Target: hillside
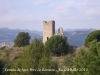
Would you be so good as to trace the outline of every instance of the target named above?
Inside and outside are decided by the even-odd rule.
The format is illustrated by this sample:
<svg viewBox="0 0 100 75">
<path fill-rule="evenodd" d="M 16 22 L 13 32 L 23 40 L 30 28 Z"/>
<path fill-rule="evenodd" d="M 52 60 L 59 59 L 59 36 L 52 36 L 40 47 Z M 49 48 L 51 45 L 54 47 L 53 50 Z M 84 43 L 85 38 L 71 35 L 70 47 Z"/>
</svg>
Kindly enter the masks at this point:
<svg viewBox="0 0 100 75">
<path fill-rule="evenodd" d="M 28 32 L 31 37 L 31 42 L 35 36 L 36 37 L 42 39 L 42 31 L 38 31 L 34 30 L 30 31 L 32 30 L 26 30 L 14 29 L 4 28 L 0 28 L 0 44 L 13 45 L 12 43 L 14 43 L 14 39 L 15 39 L 19 32 Z M 82 46 L 84 43 L 84 41 L 86 37 L 90 32 L 94 30 L 95 29 L 68 29 L 64 30 L 64 35 L 67 36 L 69 44 L 71 45 L 78 46 Z"/>
<path fill-rule="evenodd" d="M 78 46 L 82 46 L 84 43 L 84 41 L 87 36 L 91 31 L 92 30 L 86 31 L 81 31 L 75 30 L 77 31 L 66 31 L 65 30 L 64 35 L 67 36 L 69 44 L 71 45 Z"/>
<path fill-rule="evenodd" d="M 28 32 L 31 37 L 31 42 L 34 37 L 41 38 L 42 38 L 41 34 L 42 36 L 41 32 L 37 31 L 33 30 L 35 31 L 25 30 L 15 29 L 1 28 L 0 28 L 0 44 L 4 44 L 9 45 L 11 44 L 9 43 L 14 43 L 14 39 L 15 39 L 19 32 Z M 12 44 L 12 45 L 13 45 L 14 44 Z"/>
</svg>

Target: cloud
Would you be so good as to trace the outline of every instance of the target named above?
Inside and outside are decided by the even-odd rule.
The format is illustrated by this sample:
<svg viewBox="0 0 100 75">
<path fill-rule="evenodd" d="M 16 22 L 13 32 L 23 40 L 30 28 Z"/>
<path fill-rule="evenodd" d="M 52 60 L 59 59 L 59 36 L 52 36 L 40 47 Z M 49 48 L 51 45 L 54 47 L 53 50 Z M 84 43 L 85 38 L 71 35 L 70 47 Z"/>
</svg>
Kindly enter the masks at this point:
<svg viewBox="0 0 100 75">
<path fill-rule="evenodd" d="M 44 4 L 49 2 L 51 0 L 35 0 L 34 3 L 34 5 L 38 6 L 39 5 Z"/>
<path fill-rule="evenodd" d="M 24 25 L 26 22 L 30 24 L 29 22 L 31 21 L 33 23 L 39 25 L 37 24 L 41 24 L 36 22 L 42 22 L 44 20 L 55 20 L 57 24 L 57 26 L 63 25 L 61 26 L 66 26 L 66 24 L 70 26 L 67 27 L 82 27 L 91 25 L 95 24 L 99 25 L 100 13 L 100 0 L 29 0 L 31 1 L 25 0 L 16 0 L 18 1 L 14 0 L 13 1 L 11 0 L 8 1 L 4 0 L 0 0 L 0 24 L 5 24 L 3 23 L 8 24 L 10 21 L 10 24 L 14 23 L 16 24 L 18 23 L 19 25 L 23 23 Z M 76 26 L 73 26 L 74 25 Z"/>
<path fill-rule="evenodd" d="M 53 13 L 50 15 L 54 16 L 54 18 L 61 20 L 65 19 L 69 20 L 67 19 L 72 20 L 80 19 L 79 20 L 81 19 L 82 20 L 86 19 L 90 19 L 90 16 L 93 16 L 98 14 L 100 17 L 100 7 L 99 9 L 100 5 L 100 4 L 99 4 L 96 2 L 92 0 L 92 2 L 86 1 L 87 0 L 83 1 L 71 0 L 64 0 L 64 1 L 53 4 L 52 7 L 55 7 Z"/>
<path fill-rule="evenodd" d="M 13 2 L 8 1 L 10 2 L 6 2 L 5 0 L 3 1 L 4 0 L 0 1 L 0 23 L 9 22 L 16 22 L 14 21 L 18 22 L 21 21 L 19 22 L 23 21 L 21 22 L 27 21 L 31 21 L 42 20 L 44 15 L 41 13 L 40 15 L 39 11 L 37 14 L 36 10 L 36 6 L 35 8 L 32 2 L 34 1 L 30 2 L 28 1 L 20 2 L 20 1 L 15 3 Z M 38 1 L 40 0 L 36 0 Z"/>
<path fill-rule="evenodd" d="M 22 22 L 26 21 L 30 21 L 43 20 L 43 15 L 39 14 L 25 14 L 24 12 L 20 13 L 14 12 L 16 13 L 9 13 L 5 15 L 2 17 L 0 17 L 0 21 L 1 23 L 4 22 L 21 22 L 22 20 Z"/>
<path fill-rule="evenodd" d="M 100 27 L 99 25 L 100 21 L 99 23 L 100 15 L 100 1 L 90 0 L 87 1 L 87 0 L 82 1 L 84 0 L 79 1 L 81 0 L 65 0 L 63 1 L 56 2 L 52 4 L 51 5 L 51 10 L 53 7 L 53 10 L 51 14 L 49 15 L 49 19 L 54 19 L 56 21 L 56 25 L 58 25 L 55 27 L 59 27 L 61 25 L 64 29 L 65 27 L 70 28 L 96 28 Z"/>
</svg>

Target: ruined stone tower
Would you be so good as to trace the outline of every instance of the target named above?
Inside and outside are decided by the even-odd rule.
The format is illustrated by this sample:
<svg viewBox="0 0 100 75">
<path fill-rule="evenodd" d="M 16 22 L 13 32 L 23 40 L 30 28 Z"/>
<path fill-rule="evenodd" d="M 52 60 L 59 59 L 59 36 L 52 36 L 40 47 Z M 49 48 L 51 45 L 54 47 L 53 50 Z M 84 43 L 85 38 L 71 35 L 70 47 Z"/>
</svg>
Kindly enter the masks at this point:
<svg viewBox="0 0 100 75">
<path fill-rule="evenodd" d="M 43 21 L 43 43 L 45 43 L 49 38 L 55 34 L 55 21 L 51 20 L 53 21 L 46 22 L 48 21 Z"/>
</svg>

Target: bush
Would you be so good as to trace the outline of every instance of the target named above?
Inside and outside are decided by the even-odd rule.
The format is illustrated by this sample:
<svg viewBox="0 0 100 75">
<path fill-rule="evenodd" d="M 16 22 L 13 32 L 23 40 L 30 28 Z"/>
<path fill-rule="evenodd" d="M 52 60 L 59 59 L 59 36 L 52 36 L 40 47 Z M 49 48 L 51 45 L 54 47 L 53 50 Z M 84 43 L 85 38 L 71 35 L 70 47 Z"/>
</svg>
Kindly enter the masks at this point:
<svg viewBox="0 0 100 75">
<path fill-rule="evenodd" d="M 0 50 L 4 50 L 6 46 L 4 46 L 0 48 Z"/>
<path fill-rule="evenodd" d="M 30 41 L 30 37 L 31 38 L 28 33 L 22 32 L 20 32 L 14 41 L 15 45 L 14 43 L 14 47 L 23 47 L 27 45 L 29 45 Z"/>
<path fill-rule="evenodd" d="M 44 49 L 44 45 L 40 39 L 35 38 L 31 44 L 26 47 L 25 48 L 24 53 L 23 51 L 22 57 L 17 60 L 13 63 L 12 62 L 11 68 L 16 68 L 14 69 L 18 68 L 23 69 L 21 68 L 26 69 L 27 69 L 29 70 L 27 71 L 24 72 L 24 71 L 17 72 L 19 71 L 14 72 L 10 72 L 10 75 L 57 75 L 55 73 L 57 72 L 53 71 L 44 71 L 46 72 L 42 71 L 30 71 L 29 69 L 31 68 L 34 69 L 38 70 L 38 69 L 42 70 L 40 69 L 57 69 L 57 63 L 53 62 L 51 62 L 51 54 Z"/>
<path fill-rule="evenodd" d="M 66 54 L 69 52 L 69 47 L 68 43 L 65 38 L 61 37 L 63 36 L 56 35 L 54 36 L 53 36 L 46 41 L 45 46 L 46 50 L 49 51 L 50 50 L 51 51 L 53 55 L 57 55 L 58 56 Z"/>
<path fill-rule="evenodd" d="M 73 63 L 72 67 L 75 68 L 77 68 L 79 70 L 75 72 L 72 72 L 68 75 L 100 75 L 100 43 L 95 40 L 91 42 L 88 50 L 85 50 L 85 48 L 81 49 L 78 54 L 75 58 L 73 62 Z"/>
<path fill-rule="evenodd" d="M 97 31 L 94 31 L 89 34 L 88 35 L 85 40 L 84 46 L 85 45 L 87 47 L 89 47 L 89 43 L 94 40 L 97 40 L 97 42 L 100 42 L 100 30 L 95 30 Z"/>
</svg>

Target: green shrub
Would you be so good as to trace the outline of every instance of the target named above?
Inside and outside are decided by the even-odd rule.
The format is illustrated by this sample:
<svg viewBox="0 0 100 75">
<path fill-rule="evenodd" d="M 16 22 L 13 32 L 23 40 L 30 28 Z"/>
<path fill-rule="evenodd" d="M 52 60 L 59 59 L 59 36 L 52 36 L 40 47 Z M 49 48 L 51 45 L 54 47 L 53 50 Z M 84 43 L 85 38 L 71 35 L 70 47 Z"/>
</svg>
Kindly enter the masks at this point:
<svg viewBox="0 0 100 75">
<path fill-rule="evenodd" d="M 88 35 L 85 40 L 84 45 L 87 47 L 89 47 L 89 43 L 94 40 L 97 40 L 97 42 L 100 42 L 100 30 L 95 30 L 97 31 L 94 31 L 89 34 Z"/>
</svg>

